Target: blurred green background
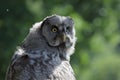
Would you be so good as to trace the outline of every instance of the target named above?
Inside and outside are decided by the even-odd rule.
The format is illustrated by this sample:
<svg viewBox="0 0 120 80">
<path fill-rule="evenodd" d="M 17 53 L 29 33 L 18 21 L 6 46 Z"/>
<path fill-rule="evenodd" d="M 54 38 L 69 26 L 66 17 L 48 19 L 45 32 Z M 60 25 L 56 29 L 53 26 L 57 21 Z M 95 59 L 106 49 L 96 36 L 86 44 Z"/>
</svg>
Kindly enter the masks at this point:
<svg viewBox="0 0 120 80">
<path fill-rule="evenodd" d="M 71 62 L 73 69 L 74 69 L 77 80 L 120 80 L 120 0 L 1 0 L 0 3 L 0 80 L 4 80 L 5 76 L 6 70 L 10 62 L 12 55 L 13 55 L 16 48 L 22 41 L 28 33 L 30 27 L 36 22 L 38 22 L 42 20 L 47 16 L 54 14 L 56 14 L 66 16 L 71 16 L 73 19 L 75 23 L 76 33 L 77 38 L 76 49 L 75 54 L 71 56 Z"/>
</svg>

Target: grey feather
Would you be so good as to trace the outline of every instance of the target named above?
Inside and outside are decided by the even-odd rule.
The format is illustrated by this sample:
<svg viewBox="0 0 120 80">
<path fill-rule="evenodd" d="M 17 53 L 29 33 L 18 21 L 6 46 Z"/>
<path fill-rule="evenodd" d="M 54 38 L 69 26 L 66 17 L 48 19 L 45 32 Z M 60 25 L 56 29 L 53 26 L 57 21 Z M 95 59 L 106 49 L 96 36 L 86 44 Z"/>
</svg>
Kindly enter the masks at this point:
<svg viewBox="0 0 120 80">
<path fill-rule="evenodd" d="M 70 61 L 70 55 L 72 55 L 74 51 L 74 48 L 76 40 L 74 26 L 73 20 L 71 18 L 57 15 L 53 15 L 46 18 L 42 21 L 37 23 L 31 28 L 29 33 L 28 35 L 22 43 L 21 46 L 17 47 L 17 49 L 14 55 L 13 56 L 11 63 L 9 66 L 8 71 L 6 76 L 6 80 L 75 80 L 74 73 L 69 61 Z"/>
</svg>

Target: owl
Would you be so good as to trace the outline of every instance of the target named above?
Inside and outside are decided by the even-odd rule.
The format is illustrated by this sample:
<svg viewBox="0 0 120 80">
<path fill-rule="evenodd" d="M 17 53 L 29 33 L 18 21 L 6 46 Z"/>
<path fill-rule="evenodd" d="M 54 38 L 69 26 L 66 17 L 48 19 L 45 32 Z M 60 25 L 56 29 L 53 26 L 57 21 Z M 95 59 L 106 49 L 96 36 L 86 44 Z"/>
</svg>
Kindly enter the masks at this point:
<svg viewBox="0 0 120 80">
<path fill-rule="evenodd" d="M 6 80 L 75 80 L 75 78 L 73 70 L 70 64 L 70 56 L 74 53 L 74 49 L 76 40 L 75 34 L 74 23 L 72 19 L 73 18 L 57 15 L 53 15 L 47 17 L 40 22 L 34 24 L 32 28 L 30 29 L 29 33 L 25 39 L 23 41 L 20 46 L 18 46 L 16 51 L 12 58 L 11 62 L 8 69 L 6 77 Z"/>
</svg>

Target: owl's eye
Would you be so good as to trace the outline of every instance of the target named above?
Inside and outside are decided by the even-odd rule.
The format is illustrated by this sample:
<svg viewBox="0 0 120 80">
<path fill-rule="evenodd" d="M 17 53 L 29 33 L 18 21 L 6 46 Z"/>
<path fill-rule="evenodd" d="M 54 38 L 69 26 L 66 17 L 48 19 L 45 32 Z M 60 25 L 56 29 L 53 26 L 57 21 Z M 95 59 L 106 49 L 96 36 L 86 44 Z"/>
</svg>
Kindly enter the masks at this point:
<svg viewBox="0 0 120 80">
<path fill-rule="evenodd" d="M 58 30 L 56 26 L 53 26 L 53 27 L 51 31 L 53 32 L 57 32 Z"/>
<path fill-rule="evenodd" d="M 67 27 L 66 28 L 67 31 L 71 31 L 71 27 L 69 26 Z"/>
</svg>

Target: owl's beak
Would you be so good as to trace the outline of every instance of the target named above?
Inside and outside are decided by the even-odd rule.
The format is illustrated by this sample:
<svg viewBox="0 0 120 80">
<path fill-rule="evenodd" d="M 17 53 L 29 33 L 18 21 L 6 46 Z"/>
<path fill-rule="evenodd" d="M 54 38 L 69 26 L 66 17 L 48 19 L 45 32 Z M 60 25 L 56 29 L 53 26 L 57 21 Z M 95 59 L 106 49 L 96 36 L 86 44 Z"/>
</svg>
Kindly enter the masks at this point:
<svg viewBox="0 0 120 80">
<path fill-rule="evenodd" d="M 65 42 L 67 37 L 64 33 L 62 37 L 63 38 L 63 42 Z"/>
</svg>

